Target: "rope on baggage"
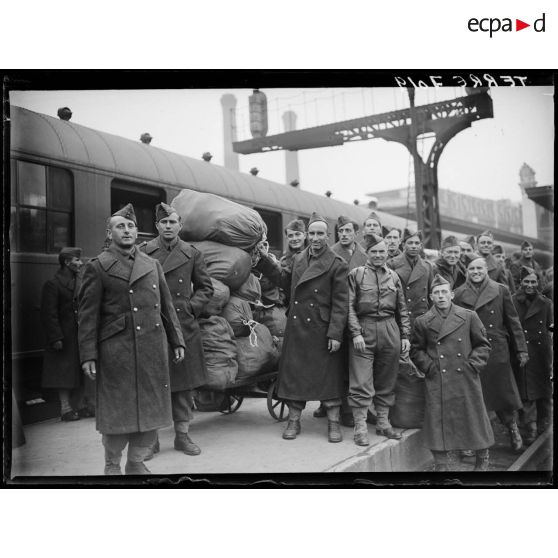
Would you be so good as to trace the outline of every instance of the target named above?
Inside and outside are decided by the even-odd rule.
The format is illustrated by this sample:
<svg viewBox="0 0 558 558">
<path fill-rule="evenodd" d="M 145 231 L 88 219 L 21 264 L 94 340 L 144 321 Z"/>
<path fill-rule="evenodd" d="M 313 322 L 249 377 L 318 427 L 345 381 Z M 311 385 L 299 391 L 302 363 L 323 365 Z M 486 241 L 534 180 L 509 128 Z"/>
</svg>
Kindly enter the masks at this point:
<svg viewBox="0 0 558 558">
<path fill-rule="evenodd" d="M 249 336 L 250 344 L 253 347 L 258 347 L 258 340 L 257 335 L 255 331 L 255 328 L 258 323 L 255 320 L 252 319 L 248 320 L 242 320 L 242 324 L 249 327 L 250 328 L 250 332 Z"/>
</svg>

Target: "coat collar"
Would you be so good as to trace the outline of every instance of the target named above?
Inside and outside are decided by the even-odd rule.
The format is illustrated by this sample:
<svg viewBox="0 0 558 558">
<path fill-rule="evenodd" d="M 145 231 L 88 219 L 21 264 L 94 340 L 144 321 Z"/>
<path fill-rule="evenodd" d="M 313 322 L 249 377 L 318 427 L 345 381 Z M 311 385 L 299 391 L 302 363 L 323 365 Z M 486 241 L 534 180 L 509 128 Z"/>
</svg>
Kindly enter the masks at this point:
<svg viewBox="0 0 558 558">
<path fill-rule="evenodd" d="M 167 256 L 162 264 L 164 273 L 167 273 L 181 266 L 191 258 L 192 256 L 191 252 L 192 250 L 190 246 L 179 239 L 170 252 L 165 247 L 159 237 L 158 237 L 148 242 L 145 248 L 145 252 L 154 258 L 157 251 L 166 252 Z"/>
<path fill-rule="evenodd" d="M 69 290 L 74 290 L 75 286 L 75 281 L 76 277 L 69 269 L 65 267 L 66 268 L 60 269 L 56 272 L 55 277 L 61 286 Z"/>
<path fill-rule="evenodd" d="M 392 268 L 398 272 L 402 279 L 407 275 L 408 279 L 403 281 L 408 285 L 416 281 L 429 271 L 428 264 L 419 256 L 413 269 L 404 253 L 401 254 L 389 260 Z"/>
<path fill-rule="evenodd" d="M 467 279 L 466 283 L 461 288 L 461 301 L 475 310 L 487 304 L 499 296 L 500 292 L 499 284 L 492 280 L 487 276 L 485 283 L 479 292 L 476 288 L 475 289 Z"/>
<path fill-rule="evenodd" d="M 301 252 L 296 258 L 298 265 L 302 264 L 304 268 L 296 285 L 297 287 L 302 283 L 315 278 L 325 273 L 330 269 L 334 262 L 338 257 L 328 246 L 326 249 L 317 259 L 313 260 L 311 266 L 308 262 L 308 248 Z"/>
<path fill-rule="evenodd" d="M 466 314 L 464 310 L 452 303 L 448 315 L 444 320 L 434 306 L 427 312 L 427 319 L 429 328 L 433 330 L 437 335 L 437 341 L 449 335 L 461 327 L 466 322 Z"/>
<path fill-rule="evenodd" d="M 523 317 L 524 321 L 541 311 L 544 307 L 544 300 L 541 294 L 539 293 L 536 295 L 529 306 L 527 306 L 526 302 L 526 296 L 524 292 L 520 289 L 514 296 L 514 300 L 520 303 L 520 304 L 525 310 L 525 314 Z M 517 309 L 521 312 L 520 308 Z"/>
<path fill-rule="evenodd" d="M 110 275 L 128 281 L 131 285 L 145 275 L 153 270 L 153 263 L 151 258 L 136 248 L 135 257 L 132 269 L 131 274 L 112 252 L 107 250 L 101 253 L 98 257 L 98 261 L 106 272 Z"/>
</svg>

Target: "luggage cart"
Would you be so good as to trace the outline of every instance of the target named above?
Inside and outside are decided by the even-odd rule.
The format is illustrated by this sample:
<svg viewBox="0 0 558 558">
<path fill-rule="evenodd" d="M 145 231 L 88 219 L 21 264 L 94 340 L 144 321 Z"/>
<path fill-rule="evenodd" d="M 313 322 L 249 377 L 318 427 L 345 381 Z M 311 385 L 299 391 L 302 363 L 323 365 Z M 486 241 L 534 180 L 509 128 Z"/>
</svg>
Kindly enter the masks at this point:
<svg viewBox="0 0 558 558">
<path fill-rule="evenodd" d="M 222 399 L 218 400 L 218 408 L 201 409 L 196 405 L 201 412 L 218 411 L 225 415 L 235 413 L 240 407 L 245 398 L 257 398 L 266 399 L 268 411 L 272 418 L 280 422 L 286 421 L 288 414 L 288 410 L 285 401 L 278 399 L 276 394 L 277 384 L 277 370 L 245 379 L 222 391 L 217 391 L 202 387 L 197 389 L 198 392 L 210 392 L 217 396 L 222 395 Z"/>
</svg>

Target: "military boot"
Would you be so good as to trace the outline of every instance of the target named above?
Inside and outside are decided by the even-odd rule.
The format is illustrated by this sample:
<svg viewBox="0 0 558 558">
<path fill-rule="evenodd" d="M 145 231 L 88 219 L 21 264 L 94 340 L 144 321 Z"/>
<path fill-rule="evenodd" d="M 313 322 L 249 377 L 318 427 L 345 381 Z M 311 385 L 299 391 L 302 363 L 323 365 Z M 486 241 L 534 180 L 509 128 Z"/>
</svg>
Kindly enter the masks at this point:
<svg viewBox="0 0 558 558">
<path fill-rule="evenodd" d="M 376 434 L 392 439 L 400 440 L 402 437 L 402 435 L 394 430 L 391 425 L 388 418 L 389 414 L 389 407 L 377 405 L 376 406 L 377 421 L 376 426 Z"/>
<path fill-rule="evenodd" d="M 520 452 L 523 447 L 523 441 L 516 422 L 514 421 L 507 425 L 508 427 L 510 438 L 511 447 L 514 452 Z"/>
<path fill-rule="evenodd" d="M 127 461 L 125 467 L 125 471 L 126 475 L 142 475 L 151 474 L 150 470 L 146 467 L 144 463 L 142 462 Z"/>
<path fill-rule="evenodd" d="M 334 443 L 341 442 L 343 438 L 341 430 L 339 421 L 340 415 L 340 407 L 338 406 L 327 408 L 328 428 L 328 442 Z"/>
<path fill-rule="evenodd" d="M 476 450 L 476 461 L 474 471 L 481 471 L 481 472 L 489 470 L 489 449 L 485 449 L 481 450 Z"/>
<path fill-rule="evenodd" d="M 301 433 L 301 425 L 300 421 L 301 417 L 301 410 L 299 409 L 289 408 L 289 416 L 287 425 L 282 435 L 283 439 L 287 440 L 291 440 L 296 439 L 297 435 Z"/>
<path fill-rule="evenodd" d="M 200 454 L 201 450 L 198 445 L 193 442 L 190 437 L 188 433 L 180 432 L 176 432 L 175 435 L 174 446 L 174 450 L 181 451 L 187 455 L 196 456 Z"/>
<path fill-rule="evenodd" d="M 325 408 L 322 403 L 313 413 L 313 416 L 316 418 L 323 418 L 327 416 L 327 413 Z"/>
<path fill-rule="evenodd" d="M 432 451 L 433 457 L 434 457 L 435 465 L 434 472 L 448 472 L 448 452 L 442 451 Z"/>
<path fill-rule="evenodd" d="M 369 446 L 368 429 L 366 420 L 367 414 L 367 409 L 360 407 L 353 407 L 352 410 L 354 422 L 354 440 L 357 446 Z"/>
<path fill-rule="evenodd" d="M 151 460 L 154 456 L 156 454 L 160 452 L 160 444 L 158 435 L 157 433 L 157 438 L 155 443 L 154 445 L 150 447 L 148 455 L 144 458 L 144 462 L 145 461 Z"/>
<path fill-rule="evenodd" d="M 105 446 L 105 460 L 104 475 L 122 475 L 122 473 L 120 465 L 122 453 L 121 451 L 112 451 Z"/>
<path fill-rule="evenodd" d="M 537 436 L 537 426 L 536 422 L 529 422 L 526 426 L 525 431 L 526 429 L 526 435 L 525 433 L 524 441 L 525 445 L 530 445 L 536 440 Z"/>
<path fill-rule="evenodd" d="M 447 454 L 447 471 L 455 471 L 459 470 L 459 460 L 458 453 L 453 451 L 448 451 Z"/>
</svg>

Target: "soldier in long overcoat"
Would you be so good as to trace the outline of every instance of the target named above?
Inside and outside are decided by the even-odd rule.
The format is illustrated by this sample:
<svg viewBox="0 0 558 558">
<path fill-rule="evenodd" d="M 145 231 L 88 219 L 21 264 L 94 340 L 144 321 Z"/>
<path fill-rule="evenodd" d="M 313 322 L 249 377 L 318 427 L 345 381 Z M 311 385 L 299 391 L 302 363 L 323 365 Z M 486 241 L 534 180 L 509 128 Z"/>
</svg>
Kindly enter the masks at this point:
<svg viewBox="0 0 558 558">
<path fill-rule="evenodd" d="M 520 247 L 520 258 L 514 261 L 510 265 L 510 272 L 513 278 L 516 288 L 519 288 L 521 284 L 521 267 L 528 267 L 534 270 L 538 278 L 539 288 L 544 288 L 546 282 L 542 268 L 538 262 L 533 257 L 534 253 L 533 246 L 529 241 L 523 241 Z"/>
<path fill-rule="evenodd" d="M 190 423 L 193 419 L 193 402 L 191 390 L 207 383 L 207 374 L 200 330 L 197 320 L 213 294 L 213 288 L 203 256 L 198 250 L 178 237 L 182 224 L 181 219 L 175 209 L 162 202 L 156 208 L 156 224 L 159 236 L 141 246 L 141 250 L 161 264 L 182 331 L 186 347 L 184 360 L 179 363 L 170 362 L 170 379 L 173 420 L 176 434 L 174 444 L 175 449 L 190 455 L 199 455 L 201 451 L 198 445 L 191 440 L 189 433 Z"/>
<path fill-rule="evenodd" d="M 408 312 L 412 327 L 416 318 L 428 311 L 431 304 L 428 297 L 431 283 L 434 275 L 432 266 L 419 255 L 422 248 L 422 235 L 421 231 L 413 232 L 405 228 L 403 240 L 403 254 L 388 260 L 387 265 L 396 272 L 399 276 L 403 285 Z"/>
<path fill-rule="evenodd" d="M 525 443 L 532 443 L 538 434 L 545 430 L 551 422 L 552 374 L 552 342 L 551 331 L 553 327 L 553 311 L 552 302 L 538 291 L 539 279 L 533 268 L 523 267 L 520 274 L 521 281 L 520 287 L 512 299 L 518 314 L 525 336 L 529 355 L 529 359 L 526 365 L 522 367 L 515 365 L 514 370 L 516 379 L 523 405 L 520 416 L 527 432 Z"/>
<path fill-rule="evenodd" d="M 348 301 L 347 265 L 343 259 L 333 253 L 327 245 L 328 234 L 326 220 L 314 213 L 309 221 L 308 236 L 311 245 L 293 258 L 292 271 L 280 269 L 263 251 L 256 268 L 290 293 L 290 303 L 283 347 L 279 367 L 277 396 L 286 400 L 289 407 L 289 420 L 283 435 L 284 439 L 294 439 L 300 431 L 300 417 L 306 401 L 322 401 L 328 412 L 328 438 L 331 443 L 343 440 L 339 424 L 339 412 L 344 389 L 344 381 L 347 373 L 342 355 L 339 351 L 343 338 L 347 319 Z"/>
<path fill-rule="evenodd" d="M 484 402 L 480 378 L 489 358 L 490 346 L 484 326 L 475 312 L 452 304 L 453 294 L 450 283 L 438 274 L 433 281 L 431 296 L 435 306 L 417 319 L 411 337 L 411 357 L 417 368 L 425 374 L 426 399 L 423 432 L 425 446 L 434 453 L 438 471 L 451 467 L 455 450 L 477 449 L 477 470 L 488 470 L 488 448 L 494 444 L 494 436 Z"/>
<path fill-rule="evenodd" d="M 85 383 L 90 383 L 82 374 L 79 360 L 76 287 L 81 266 L 81 249 L 77 247 L 66 247 L 61 250 L 58 257 L 60 266 L 54 277 L 46 282 L 43 287 L 41 306 L 41 320 L 46 340 L 46 344 L 43 362 L 42 387 L 57 389 L 61 405 L 61 420 L 66 421 L 79 420 L 80 416 L 94 416 L 94 395 L 90 402 L 84 399 Z"/>
<path fill-rule="evenodd" d="M 143 462 L 155 440 L 157 430 L 171 424 L 171 404 L 167 341 L 173 347 L 175 361 L 183 360 L 185 343 L 161 265 L 135 247 L 137 225 L 133 207 L 129 204 L 111 216 L 106 233 L 111 243 L 107 250 L 86 264 L 79 296 L 79 327 L 78 331 L 80 358 L 84 373 L 97 382 L 97 405 L 96 416 L 97 430 L 102 434 L 105 451 L 105 474 L 121 474 L 120 465 L 122 450 L 129 444 L 126 474 L 141 474 L 149 472 Z"/>
<path fill-rule="evenodd" d="M 494 281 L 507 286 L 509 285 L 507 276 L 504 268 L 493 255 L 492 253 L 494 246 L 494 239 L 491 231 L 487 230 L 478 235 L 476 239 L 476 244 L 478 249 L 478 253 L 485 259 L 487 269 L 488 277 Z"/>
<path fill-rule="evenodd" d="M 506 261 L 506 255 L 503 246 L 499 244 L 494 244 L 492 255 L 494 258 L 500 265 L 503 269 L 506 280 L 506 285 L 509 289 L 511 294 L 515 293 L 516 288 L 513 277 L 510 270 L 507 266 Z"/>
<path fill-rule="evenodd" d="M 486 260 L 481 256 L 476 255 L 468 262 L 466 283 L 455 291 L 454 303 L 476 312 L 487 330 L 488 339 L 492 346 L 488 363 L 484 372 L 481 376 L 484 400 L 488 411 L 494 410 L 502 422 L 509 429 L 512 448 L 518 452 L 522 446 L 522 440 L 517 426 L 516 412 L 522 405 L 511 364 L 511 350 L 523 366 L 528 358 L 524 334 L 508 288 L 488 278 Z"/>
</svg>

